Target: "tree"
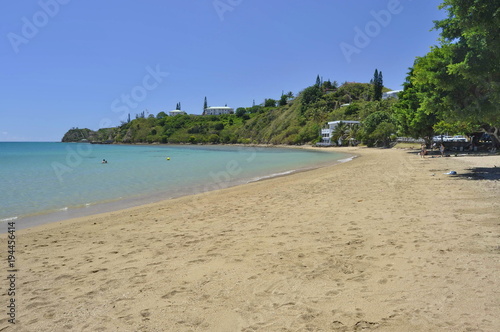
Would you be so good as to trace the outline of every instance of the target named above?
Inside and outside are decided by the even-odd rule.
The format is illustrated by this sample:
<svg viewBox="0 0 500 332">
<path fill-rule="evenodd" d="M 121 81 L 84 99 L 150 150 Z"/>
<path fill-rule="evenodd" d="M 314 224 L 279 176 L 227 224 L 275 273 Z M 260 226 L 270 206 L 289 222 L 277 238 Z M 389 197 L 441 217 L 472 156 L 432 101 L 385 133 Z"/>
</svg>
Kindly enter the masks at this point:
<svg viewBox="0 0 500 332">
<path fill-rule="evenodd" d="M 219 135 L 215 134 L 211 134 L 208 139 L 208 141 L 214 144 L 215 144 L 219 143 L 220 139 Z"/>
<path fill-rule="evenodd" d="M 378 101 L 382 99 L 383 81 L 382 72 L 380 71 L 379 73 L 378 69 L 375 69 L 374 76 L 371 82 L 372 82 L 373 86 L 373 92 L 374 100 Z"/>
<path fill-rule="evenodd" d="M 363 122 L 363 140 L 368 146 L 379 145 L 387 146 L 390 139 L 390 136 L 396 132 L 395 122 L 392 116 L 386 111 L 380 110 L 382 111 L 376 111 L 372 113 L 365 118 Z"/>
<path fill-rule="evenodd" d="M 396 127 L 393 123 L 387 122 L 383 122 L 379 124 L 371 135 L 373 139 L 375 139 L 376 144 L 381 142 L 383 147 L 388 147 L 391 140 L 391 136 L 395 133 L 396 129 Z"/>
<path fill-rule="evenodd" d="M 208 109 L 207 99 L 206 95 L 204 99 L 204 104 L 203 109 L 204 111 L 207 107 Z"/>
<path fill-rule="evenodd" d="M 452 123 L 444 121 L 440 121 L 433 126 L 435 133 L 440 134 L 456 135 L 457 134 L 472 133 L 480 131 L 479 129 L 470 123 L 464 122 L 454 122 Z"/>
<path fill-rule="evenodd" d="M 215 130 L 219 131 L 224 129 L 224 124 L 221 122 L 219 122 L 215 124 L 214 127 Z"/>
<path fill-rule="evenodd" d="M 316 102 L 322 95 L 321 89 L 316 85 L 314 85 L 307 88 L 302 91 L 302 100 L 303 104 L 307 105 Z"/>
<path fill-rule="evenodd" d="M 260 105 L 255 105 L 251 107 L 245 110 L 247 110 L 247 113 L 253 113 L 251 114 L 257 113 L 261 113 L 263 109 L 264 108 Z"/>
<path fill-rule="evenodd" d="M 340 147 L 343 143 L 343 141 L 347 138 L 349 131 L 349 125 L 341 121 L 342 122 L 339 122 L 335 128 L 332 133 L 332 140 L 336 141 L 338 146 L 339 145 Z"/>
<path fill-rule="evenodd" d="M 357 100 L 364 100 L 368 101 L 373 99 L 373 84 L 363 83 L 345 83 L 340 87 L 339 87 L 332 97 L 336 97 L 340 98 L 345 96 L 345 102 L 351 102 Z"/>
<path fill-rule="evenodd" d="M 360 133 L 360 126 L 357 124 L 351 124 L 349 127 L 346 138 L 348 141 L 350 146 L 351 145 L 357 145 Z"/>
<path fill-rule="evenodd" d="M 322 86 L 324 89 L 325 90 L 332 90 L 337 89 L 338 85 L 336 81 L 333 82 L 333 84 L 330 80 L 326 80 L 328 81 L 323 82 Z"/>
<path fill-rule="evenodd" d="M 434 126 L 439 122 L 439 116 L 431 109 L 422 107 L 421 99 L 421 95 L 427 93 L 425 85 L 412 83 L 413 72 L 413 68 L 411 68 L 404 84 L 404 90 L 400 93 L 398 101 L 393 107 L 394 114 L 398 130 L 401 135 L 408 136 L 415 138 L 423 138 L 429 147 L 432 143 L 432 138 L 434 135 Z"/>
<path fill-rule="evenodd" d="M 276 102 L 277 104 L 276 100 L 272 99 L 265 99 L 264 106 L 265 107 L 276 107 Z"/>
<path fill-rule="evenodd" d="M 288 101 L 287 95 L 283 94 L 282 95 L 279 101 L 279 106 L 285 106 L 287 103 L 287 99 Z"/>
<path fill-rule="evenodd" d="M 383 85 L 383 76 L 382 71 L 379 71 L 379 76 L 377 84 L 377 92 L 380 96 L 380 97 L 379 101 L 382 97 Z"/>
<path fill-rule="evenodd" d="M 235 113 L 235 115 L 238 117 L 242 117 L 245 113 L 246 115 L 246 109 L 242 107 L 239 108 L 238 107 Z"/>
<path fill-rule="evenodd" d="M 158 113 L 156 117 L 157 119 L 161 119 L 166 117 L 168 115 L 164 112 L 162 111 Z"/>
<path fill-rule="evenodd" d="M 319 87 L 317 88 L 321 87 L 322 83 L 321 79 L 318 73 L 316 80 L 315 86 Z"/>
<path fill-rule="evenodd" d="M 136 114 L 136 119 L 145 118 L 145 111 L 140 112 L 142 113 Z"/>
<path fill-rule="evenodd" d="M 486 132 L 492 136 L 496 146 L 500 148 L 500 38 L 500 4 L 499 0 L 488 1 L 478 0 L 444 0 L 440 8 L 448 11 L 448 18 L 435 22 L 435 28 L 441 31 L 440 45 L 432 48 L 430 52 L 422 58 L 419 64 L 415 66 L 414 81 L 424 85 L 433 85 L 436 89 L 425 94 L 422 99 L 423 106 L 431 108 L 442 115 L 448 122 L 462 121 L 474 123 L 478 125 Z"/>
</svg>

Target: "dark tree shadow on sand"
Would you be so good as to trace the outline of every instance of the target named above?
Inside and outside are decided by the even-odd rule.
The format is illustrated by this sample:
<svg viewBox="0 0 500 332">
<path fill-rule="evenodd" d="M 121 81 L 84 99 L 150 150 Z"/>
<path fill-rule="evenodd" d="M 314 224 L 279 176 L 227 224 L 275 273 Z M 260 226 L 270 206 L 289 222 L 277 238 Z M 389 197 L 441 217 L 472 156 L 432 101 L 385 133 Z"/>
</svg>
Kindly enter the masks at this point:
<svg viewBox="0 0 500 332">
<path fill-rule="evenodd" d="M 466 173 L 458 174 L 457 173 L 457 177 L 460 177 L 465 178 L 471 180 L 500 180 L 500 166 L 495 166 L 497 167 L 477 167 L 466 170 Z"/>
<path fill-rule="evenodd" d="M 452 175 L 452 177 L 463 178 L 469 180 L 500 180 L 500 164 L 492 167 L 476 167 L 470 168 L 456 175 Z M 427 159 L 440 158 L 441 156 L 439 151 L 428 151 L 428 154 L 424 157 Z M 420 155 L 420 151 L 411 150 L 413 151 L 407 151 L 408 154 L 416 155 Z M 478 154 L 470 153 L 465 156 L 483 156 L 486 154 Z M 446 171 L 446 169 L 433 169 L 430 171 L 435 172 Z M 453 155 L 445 154 L 445 158 L 453 157 Z"/>
</svg>

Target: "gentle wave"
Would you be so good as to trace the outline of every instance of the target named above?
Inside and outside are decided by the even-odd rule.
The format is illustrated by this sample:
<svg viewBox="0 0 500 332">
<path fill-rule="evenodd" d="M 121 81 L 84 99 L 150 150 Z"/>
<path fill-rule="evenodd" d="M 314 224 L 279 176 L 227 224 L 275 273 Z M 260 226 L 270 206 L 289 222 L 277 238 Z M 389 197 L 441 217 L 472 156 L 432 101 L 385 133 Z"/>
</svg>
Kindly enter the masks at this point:
<svg viewBox="0 0 500 332">
<path fill-rule="evenodd" d="M 270 175 L 258 177 L 250 180 L 246 183 L 250 183 L 260 181 L 262 180 L 276 177 L 290 174 L 296 172 L 296 170 L 291 170 L 289 171 L 282 172 L 278 173 L 275 173 Z"/>
<path fill-rule="evenodd" d="M 353 156 L 348 158 L 338 160 L 339 163 L 343 163 L 351 161 L 358 156 Z"/>
<path fill-rule="evenodd" d="M 0 222 L 5 222 L 12 221 L 18 219 L 18 217 L 16 216 L 12 217 L 6 218 L 3 219 L 0 219 Z"/>
</svg>

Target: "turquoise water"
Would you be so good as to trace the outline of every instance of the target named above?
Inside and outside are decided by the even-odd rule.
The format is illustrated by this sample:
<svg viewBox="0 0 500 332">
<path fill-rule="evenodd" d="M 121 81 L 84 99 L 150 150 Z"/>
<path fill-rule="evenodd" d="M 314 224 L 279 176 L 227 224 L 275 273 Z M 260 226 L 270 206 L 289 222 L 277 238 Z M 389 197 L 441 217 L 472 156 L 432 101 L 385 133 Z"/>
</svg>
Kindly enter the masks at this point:
<svg viewBox="0 0 500 332">
<path fill-rule="evenodd" d="M 243 147 L 227 146 L 177 146 L 155 145 L 134 146 L 122 145 L 97 145 L 73 143 L 48 143 L 0 142 L 0 221 L 13 220 L 25 217 L 72 209 L 83 209 L 105 202 L 136 199 L 144 202 L 213 190 L 306 168 L 315 167 L 348 157 L 346 155 L 321 151 L 310 151 L 298 149 Z M 108 160 L 106 164 L 101 163 L 103 159 Z"/>
</svg>

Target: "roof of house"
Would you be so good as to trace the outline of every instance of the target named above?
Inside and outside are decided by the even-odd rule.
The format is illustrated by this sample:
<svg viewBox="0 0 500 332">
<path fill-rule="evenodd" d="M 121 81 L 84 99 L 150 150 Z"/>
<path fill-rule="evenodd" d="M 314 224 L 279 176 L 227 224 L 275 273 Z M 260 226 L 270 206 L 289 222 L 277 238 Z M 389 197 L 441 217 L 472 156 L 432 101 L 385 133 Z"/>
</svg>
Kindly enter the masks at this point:
<svg viewBox="0 0 500 332">
<path fill-rule="evenodd" d="M 337 124 L 343 122 L 341 123 L 350 124 L 358 124 L 361 122 L 359 121 L 354 121 L 344 120 L 340 120 L 338 121 L 334 121 L 328 122 L 329 125 L 333 124 Z"/>
</svg>

